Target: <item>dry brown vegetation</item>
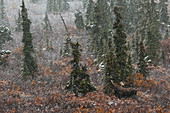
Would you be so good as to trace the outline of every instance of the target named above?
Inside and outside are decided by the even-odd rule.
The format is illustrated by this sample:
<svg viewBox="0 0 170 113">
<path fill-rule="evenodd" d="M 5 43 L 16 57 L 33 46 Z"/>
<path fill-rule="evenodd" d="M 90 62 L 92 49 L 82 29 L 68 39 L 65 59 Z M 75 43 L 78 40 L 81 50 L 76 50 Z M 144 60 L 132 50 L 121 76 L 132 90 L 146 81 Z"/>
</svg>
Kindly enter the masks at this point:
<svg viewBox="0 0 170 113">
<path fill-rule="evenodd" d="M 92 82 L 96 87 L 99 91 L 89 93 L 82 97 L 81 96 L 77 97 L 72 93 L 64 90 L 65 85 L 68 80 L 68 76 L 71 71 L 70 67 L 69 62 L 72 58 L 61 58 L 61 59 L 53 62 L 53 69 L 50 68 L 43 65 L 39 65 L 40 71 L 40 75 L 37 75 L 37 78 L 25 81 L 21 81 L 17 80 L 18 81 L 4 80 L 0 81 L 0 112 L 5 113 L 5 112 L 12 113 L 42 112 L 51 113 L 156 113 L 168 113 L 169 107 L 169 101 L 170 103 L 169 96 L 170 90 L 169 84 L 170 76 L 151 77 L 146 80 L 144 78 L 141 74 L 135 74 L 134 87 L 138 90 L 136 98 L 123 98 L 119 99 L 114 95 L 109 96 L 105 95 L 102 91 L 103 83 L 102 85 L 101 77 L 97 77 L 102 73 L 98 71 L 94 64 L 95 64 L 91 58 L 87 58 L 86 62 L 83 62 L 90 67 L 88 67 Z M 157 67 L 157 71 L 162 71 L 164 68 Z"/>
</svg>

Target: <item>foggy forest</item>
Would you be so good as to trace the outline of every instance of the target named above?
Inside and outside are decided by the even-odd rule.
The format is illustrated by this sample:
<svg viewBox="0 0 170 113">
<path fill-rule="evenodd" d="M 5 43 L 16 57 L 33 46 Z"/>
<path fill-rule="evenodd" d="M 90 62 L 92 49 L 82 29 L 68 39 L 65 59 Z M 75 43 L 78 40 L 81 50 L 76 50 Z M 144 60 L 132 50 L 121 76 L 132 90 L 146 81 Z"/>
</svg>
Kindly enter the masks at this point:
<svg viewBox="0 0 170 113">
<path fill-rule="evenodd" d="M 170 109 L 170 27 L 170 0 L 0 0 L 0 113 L 169 113 Z"/>
</svg>

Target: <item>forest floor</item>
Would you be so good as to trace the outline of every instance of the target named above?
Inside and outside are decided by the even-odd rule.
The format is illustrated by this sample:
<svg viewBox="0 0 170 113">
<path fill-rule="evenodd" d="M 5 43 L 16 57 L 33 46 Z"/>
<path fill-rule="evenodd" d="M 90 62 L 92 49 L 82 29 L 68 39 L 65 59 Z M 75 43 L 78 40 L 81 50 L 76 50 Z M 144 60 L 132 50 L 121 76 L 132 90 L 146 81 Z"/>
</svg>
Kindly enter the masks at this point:
<svg viewBox="0 0 170 113">
<path fill-rule="evenodd" d="M 170 91 L 170 76 L 168 76 L 168 70 L 159 66 L 155 67 L 150 67 L 151 70 L 150 77 L 148 77 L 146 81 L 143 79 L 142 75 L 138 74 L 134 82 L 134 87 L 138 89 L 137 96 L 133 98 L 124 98 L 120 99 L 112 95 L 108 96 L 103 93 L 102 90 L 103 85 L 102 74 L 99 68 L 95 65 L 94 59 L 87 57 L 82 63 L 87 65 L 88 69 L 88 73 L 90 74 L 92 83 L 97 89 L 97 91 L 89 93 L 84 96 L 77 97 L 72 93 L 64 89 L 69 78 L 69 74 L 71 71 L 71 67 L 69 64 L 70 58 L 62 58 L 52 63 L 52 67 L 46 67 L 43 65 L 39 65 L 39 69 L 40 71 L 36 78 L 24 81 L 21 77 L 17 77 L 13 76 L 13 80 L 1 79 L 0 84 L 0 113 L 6 113 L 4 112 L 11 113 L 38 113 L 42 112 L 47 113 L 168 113 L 170 109 L 169 103 L 170 101 L 169 95 Z"/>
</svg>

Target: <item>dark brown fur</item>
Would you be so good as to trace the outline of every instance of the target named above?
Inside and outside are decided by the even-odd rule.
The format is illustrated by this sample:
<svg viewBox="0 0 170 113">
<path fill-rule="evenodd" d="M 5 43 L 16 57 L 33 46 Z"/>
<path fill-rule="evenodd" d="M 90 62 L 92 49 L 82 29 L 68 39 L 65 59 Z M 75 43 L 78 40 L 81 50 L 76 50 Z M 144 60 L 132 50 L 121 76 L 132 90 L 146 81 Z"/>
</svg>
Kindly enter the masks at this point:
<svg viewBox="0 0 170 113">
<path fill-rule="evenodd" d="M 119 84 L 113 83 L 113 81 L 111 81 L 113 85 L 115 97 L 116 95 L 118 98 L 122 98 L 125 97 L 126 98 L 136 96 L 137 92 L 137 89 L 133 88 L 125 88 L 121 86 L 117 85 Z"/>
</svg>

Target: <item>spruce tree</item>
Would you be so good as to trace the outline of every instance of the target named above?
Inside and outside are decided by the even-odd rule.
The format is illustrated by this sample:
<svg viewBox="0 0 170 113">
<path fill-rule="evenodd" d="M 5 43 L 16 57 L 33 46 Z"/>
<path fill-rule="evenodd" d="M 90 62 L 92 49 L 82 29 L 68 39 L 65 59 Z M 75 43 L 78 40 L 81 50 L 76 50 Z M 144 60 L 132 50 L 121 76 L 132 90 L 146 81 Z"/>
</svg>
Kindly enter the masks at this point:
<svg viewBox="0 0 170 113">
<path fill-rule="evenodd" d="M 70 7 L 68 2 L 66 1 L 68 0 L 47 0 L 47 5 L 46 9 L 47 13 L 52 13 L 57 12 L 68 11 Z"/>
<path fill-rule="evenodd" d="M 128 58 L 127 67 L 127 76 L 126 81 L 127 81 L 125 85 L 125 87 L 127 87 L 132 86 L 134 82 L 134 78 L 133 73 L 134 69 L 132 65 L 132 58 L 131 54 L 128 54 Z"/>
<path fill-rule="evenodd" d="M 78 42 L 75 44 L 76 43 L 71 43 L 71 46 L 73 50 L 72 49 L 73 61 L 72 59 L 70 63 L 72 64 L 72 71 L 70 75 L 70 80 L 67 85 L 66 88 L 67 89 L 71 90 L 72 91 L 76 94 L 78 94 L 78 89 L 80 82 L 78 79 L 80 75 L 81 70 L 80 63 L 79 65 L 81 55 L 80 51 L 82 51 L 80 48 L 80 46 Z"/>
<path fill-rule="evenodd" d="M 13 39 L 12 36 L 12 34 L 10 28 L 9 28 L 5 26 L 0 26 L 0 51 L 4 43 Z"/>
<path fill-rule="evenodd" d="M 133 34 L 132 37 L 132 62 L 135 64 L 137 64 L 138 57 L 139 45 L 139 37 L 140 39 L 139 34 L 137 31 L 134 36 Z"/>
<path fill-rule="evenodd" d="M 114 8 L 117 0 L 110 0 L 110 5 L 112 9 Z"/>
<path fill-rule="evenodd" d="M 142 18 L 140 14 L 139 15 L 139 10 L 141 7 L 141 0 L 130 0 L 129 5 L 128 3 L 128 8 L 129 9 L 123 13 L 127 13 L 128 10 L 128 12 L 128 17 L 126 17 L 128 20 L 128 24 L 127 29 L 128 27 L 127 32 L 130 33 L 135 33 L 138 28 L 138 23 L 140 19 L 141 18 Z"/>
<path fill-rule="evenodd" d="M 116 5 L 121 9 L 120 13 L 122 16 L 122 22 L 124 26 L 124 28 L 128 34 L 131 33 L 131 25 L 130 25 L 132 20 L 129 18 L 133 15 L 130 15 L 129 10 L 129 2 L 128 4 L 127 0 L 117 0 L 117 1 Z"/>
<path fill-rule="evenodd" d="M 162 49 L 161 57 L 163 65 L 163 67 L 166 67 L 167 62 L 166 64 L 166 58 L 165 51 Z"/>
<path fill-rule="evenodd" d="M 161 26 L 161 30 L 164 34 L 164 39 L 167 39 L 168 35 L 167 36 L 168 32 L 167 34 L 169 22 L 168 8 L 168 0 L 161 0 L 159 3 L 160 17 Z"/>
<path fill-rule="evenodd" d="M 160 11 L 160 21 L 164 23 L 163 24 L 167 25 L 169 20 L 168 11 L 168 0 L 160 0 L 159 6 L 160 8 L 159 7 Z"/>
<path fill-rule="evenodd" d="M 83 8 L 84 10 L 87 6 L 89 0 L 82 0 L 83 4 Z"/>
<path fill-rule="evenodd" d="M 89 47 L 91 51 L 92 52 L 93 52 L 98 59 L 98 60 L 102 59 L 101 56 L 103 56 L 104 52 L 103 54 L 104 48 L 104 44 L 103 42 L 107 43 L 107 40 L 109 36 L 109 32 L 111 29 L 111 17 L 110 8 L 108 3 L 107 0 L 98 0 L 96 4 L 95 5 L 93 15 L 93 19 L 92 19 L 93 21 L 90 26 L 91 26 L 90 30 L 88 31 L 90 36 L 89 43 Z"/>
<path fill-rule="evenodd" d="M 8 60 L 9 56 L 11 53 L 11 51 L 7 50 L 8 51 L 3 50 L 1 51 L 0 49 L 0 66 L 4 66 L 4 67 L 8 65 Z"/>
<path fill-rule="evenodd" d="M 114 51 L 112 45 L 113 45 L 112 42 L 111 38 L 109 38 L 108 44 L 107 46 L 108 50 L 105 54 L 105 61 L 104 65 L 105 64 L 104 68 L 104 72 L 105 76 L 104 78 L 105 82 L 104 89 L 105 94 L 109 95 L 109 94 L 113 93 L 113 86 L 111 82 L 111 80 L 115 83 L 119 84 L 121 79 L 120 76 L 120 71 L 119 71 L 117 62 L 116 55 L 114 55 Z"/>
<path fill-rule="evenodd" d="M 50 46 L 49 48 L 49 39 L 50 38 L 46 37 L 46 50 L 49 50 Z"/>
<path fill-rule="evenodd" d="M 107 0 L 98 0 L 95 6 L 94 11 L 94 25 L 98 25 L 96 26 L 100 29 L 99 30 L 98 32 L 102 33 L 100 34 L 105 36 L 99 36 L 101 37 L 99 38 L 104 38 L 102 39 L 107 40 L 108 36 L 109 38 L 108 33 L 112 26 L 109 24 L 111 23 L 110 8 L 108 3 Z"/>
<path fill-rule="evenodd" d="M 94 0 L 89 0 L 86 13 L 86 30 L 90 29 L 92 27 L 89 25 L 93 24 L 93 15 L 95 4 L 93 1 Z"/>
<path fill-rule="evenodd" d="M 166 32 L 164 38 L 164 39 L 168 39 L 169 37 L 169 31 L 167 27 Z"/>
<path fill-rule="evenodd" d="M 67 33 L 67 39 L 66 37 L 63 51 L 63 55 L 61 56 L 65 56 L 63 57 L 68 56 L 69 56 L 70 50 L 70 45 L 71 41 L 70 34 L 68 31 L 68 29 L 64 20 L 60 12 L 60 16 L 63 23 L 66 31 Z"/>
<path fill-rule="evenodd" d="M 79 53 L 83 50 L 80 49 L 80 46 L 78 42 L 76 43 L 71 43 L 71 46 L 73 50 L 72 49 L 73 60 L 71 60 L 72 67 L 72 71 L 70 75 L 70 79 L 66 87 L 66 89 L 73 91 L 77 96 L 79 94 L 77 93 L 82 93 L 84 95 L 89 92 L 94 91 L 95 89 L 93 85 L 92 86 L 90 82 L 89 75 L 85 72 L 87 71 L 85 66 L 83 66 L 81 67 L 79 62 L 80 62 L 81 53 Z"/>
<path fill-rule="evenodd" d="M 53 9 L 57 12 L 61 12 L 62 10 L 62 0 L 55 0 L 54 4 L 56 5 L 54 5 L 55 9 Z"/>
<path fill-rule="evenodd" d="M 68 57 L 70 52 L 70 44 L 71 40 L 68 36 L 65 41 L 64 46 L 63 55 L 61 56 L 65 57 Z"/>
<path fill-rule="evenodd" d="M 44 22 L 43 27 L 43 31 L 48 32 L 48 31 L 52 31 L 51 23 L 50 22 L 47 14 L 45 14 Z"/>
<path fill-rule="evenodd" d="M 80 30 L 84 30 L 84 23 L 83 19 L 82 14 L 78 9 L 77 12 L 75 14 L 75 19 L 76 17 L 75 21 L 76 27 Z"/>
<path fill-rule="evenodd" d="M 128 55 L 127 68 L 127 76 L 130 77 L 131 76 L 132 77 L 133 70 L 132 63 L 132 54 L 130 42 L 128 44 Z"/>
<path fill-rule="evenodd" d="M 0 18 L 1 20 L 5 18 L 4 3 L 4 0 L 0 0 Z"/>
<path fill-rule="evenodd" d="M 49 42 L 50 46 L 51 51 L 53 49 L 54 49 L 52 40 L 50 40 L 50 44 Z"/>
<path fill-rule="evenodd" d="M 95 91 L 96 89 L 90 82 L 90 77 L 87 73 L 87 67 L 86 66 L 82 66 L 81 69 L 81 71 L 79 77 L 79 81 L 80 81 L 79 85 L 78 92 L 84 95 L 89 92 Z"/>
<path fill-rule="evenodd" d="M 52 10 L 51 12 L 55 13 L 53 12 L 59 12 L 60 7 L 57 6 L 61 6 L 61 2 L 58 3 L 59 0 L 52 0 L 53 2 L 52 6 L 51 4 Z M 62 0 L 60 0 L 60 1 L 61 1 Z"/>
<path fill-rule="evenodd" d="M 70 7 L 68 2 L 66 1 L 68 0 L 63 0 L 62 7 L 63 12 L 64 11 L 68 11 Z"/>
<path fill-rule="evenodd" d="M 64 49 L 60 48 L 60 57 L 64 56 L 63 55 L 63 50 Z"/>
<path fill-rule="evenodd" d="M 142 38 L 142 40 L 145 40 L 146 32 L 145 32 L 147 27 L 146 26 L 147 17 L 148 17 L 146 12 L 147 2 L 146 0 L 145 1 L 143 0 L 132 0 L 130 1 L 129 10 L 131 23 L 131 27 L 132 26 L 130 30 L 134 32 L 135 33 L 131 36 L 133 37 L 132 42 L 133 46 L 132 44 L 132 62 L 135 64 L 137 64 L 138 59 L 139 45 L 139 39 Z"/>
<path fill-rule="evenodd" d="M 148 12 L 149 14 L 148 8 L 149 8 L 148 4 L 149 4 L 147 0 L 141 0 L 140 11 L 139 9 L 138 14 L 142 15 L 141 16 L 140 21 L 139 19 L 138 26 L 137 31 L 136 31 L 138 35 L 136 36 L 140 36 L 142 40 L 145 40 L 146 37 L 147 23 L 149 15 Z"/>
<path fill-rule="evenodd" d="M 54 1 L 52 0 L 47 0 L 46 12 L 49 13 L 53 12 L 53 6 L 54 8 L 53 4 L 54 6 Z"/>
<path fill-rule="evenodd" d="M 115 51 L 117 59 L 118 67 L 120 69 L 121 81 L 125 81 L 127 76 L 127 61 L 128 57 L 127 53 L 126 38 L 127 38 L 126 34 L 124 30 L 124 27 L 122 23 L 122 18 L 120 12 L 120 8 L 116 7 L 115 6 L 114 11 L 116 17 L 113 28 L 115 30 L 114 37 Z"/>
<path fill-rule="evenodd" d="M 138 54 L 139 58 L 138 61 L 139 59 L 137 66 L 138 64 L 138 72 L 142 74 L 143 74 L 144 78 L 145 76 L 145 79 L 148 74 L 148 67 L 146 59 L 145 47 L 144 46 L 143 41 L 141 41 L 139 45 L 140 47 L 139 52 L 139 56 Z"/>
<path fill-rule="evenodd" d="M 16 21 L 15 27 L 15 31 L 19 31 L 18 32 L 22 31 L 22 18 L 19 10 L 18 15 L 18 19 Z"/>
<path fill-rule="evenodd" d="M 162 40 L 162 37 L 160 33 L 160 28 L 159 15 L 159 11 L 156 10 L 156 2 L 155 4 L 154 0 L 150 0 L 152 1 L 149 3 L 148 2 L 149 8 L 148 10 L 147 8 L 148 14 L 146 34 L 145 37 L 146 35 L 146 53 L 148 57 L 151 61 L 152 64 L 154 65 L 158 65 L 160 57 L 160 44 L 159 42 L 161 38 Z"/>
<path fill-rule="evenodd" d="M 147 61 L 148 60 L 151 60 L 151 62 L 153 65 L 157 65 L 159 62 L 160 57 L 159 53 L 160 51 L 160 47 L 159 40 L 163 38 L 162 37 L 160 33 L 160 25 L 159 16 L 159 12 L 156 7 L 157 3 L 153 2 L 155 1 L 153 0 L 149 1 L 142 1 L 140 12 L 141 17 L 139 22 L 139 26 L 137 30 L 141 39 L 141 40 L 145 40 L 146 49 L 146 53 L 148 57 Z"/>
<path fill-rule="evenodd" d="M 5 11 L 5 7 L 4 0 L 0 0 L 0 25 L 4 25 L 9 27 L 9 22 L 6 15 Z"/>
<path fill-rule="evenodd" d="M 22 4 L 21 8 L 22 8 L 21 12 L 23 23 L 22 21 L 23 33 L 23 37 L 22 42 L 24 43 L 23 52 L 24 56 L 23 63 L 23 74 L 24 78 L 27 78 L 28 76 L 32 76 L 32 78 L 36 76 L 35 75 L 38 70 L 37 68 L 38 68 L 37 62 L 36 61 L 36 57 L 32 42 L 32 34 L 30 32 L 30 28 L 31 22 L 28 18 L 27 9 L 25 7 L 24 0 L 22 0 Z"/>
</svg>

